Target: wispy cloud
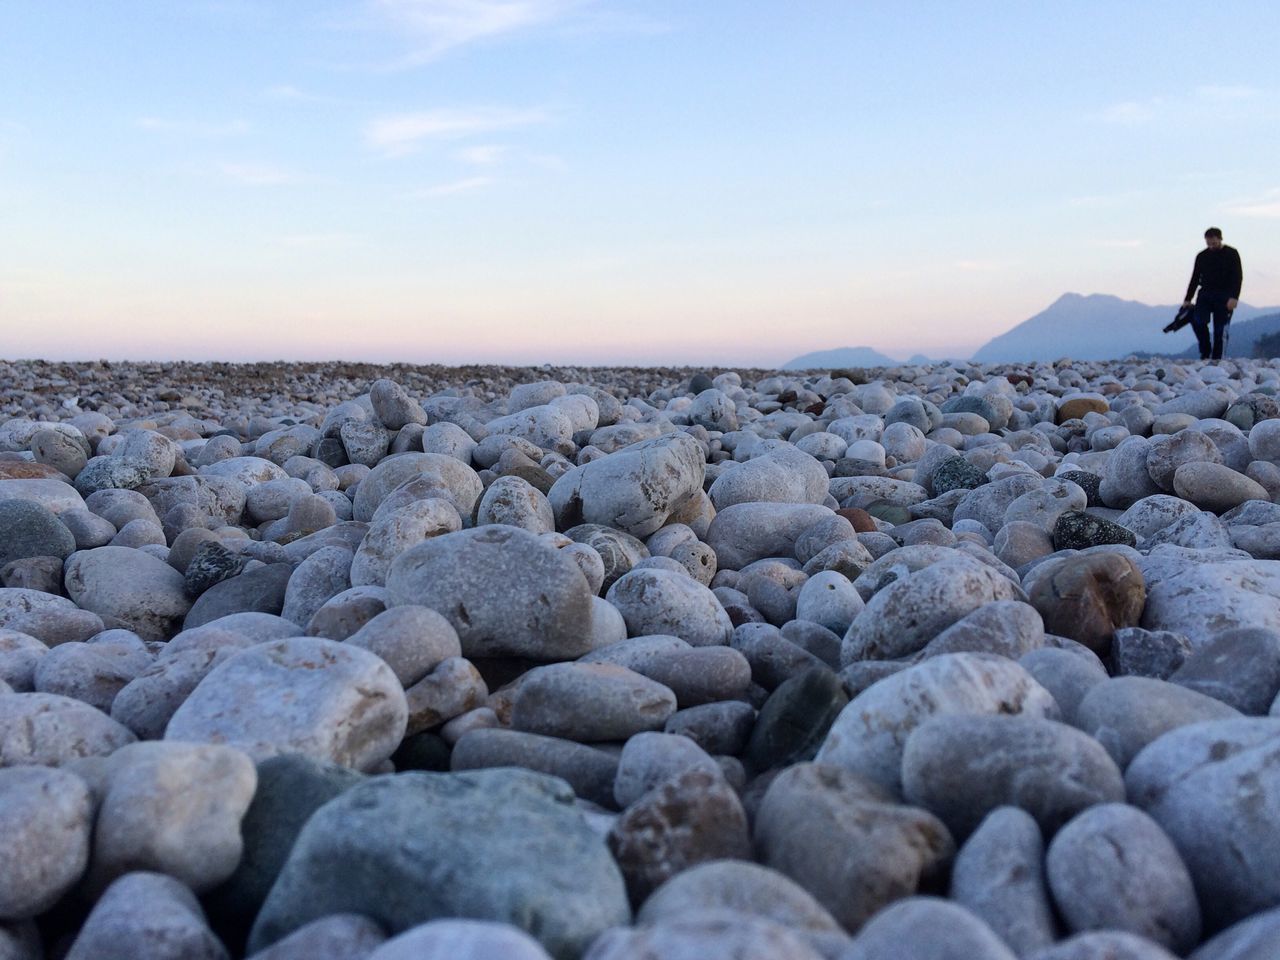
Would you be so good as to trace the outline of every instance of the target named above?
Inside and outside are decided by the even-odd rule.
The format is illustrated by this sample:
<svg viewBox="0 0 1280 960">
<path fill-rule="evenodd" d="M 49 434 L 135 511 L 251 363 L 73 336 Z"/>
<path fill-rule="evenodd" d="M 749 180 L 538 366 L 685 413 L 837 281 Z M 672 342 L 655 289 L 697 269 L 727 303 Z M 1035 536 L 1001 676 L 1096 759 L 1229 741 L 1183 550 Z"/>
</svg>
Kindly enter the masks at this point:
<svg viewBox="0 0 1280 960">
<path fill-rule="evenodd" d="M 415 199 L 427 199 L 474 191 L 488 186 L 494 182 L 493 178 L 482 176 L 477 176 L 440 184 L 414 191 L 410 196 Z"/>
<path fill-rule="evenodd" d="M 250 163 L 227 163 L 218 164 L 218 171 L 226 178 L 241 184 L 252 186 L 268 186 L 293 185 L 309 182 L 313 179 L 288 168 L 272 164 Z"/>
<path fill-rule="evenodd" d="M 1265 191 L 1261 196 L 1225 204 L 1221 209 L 1223 213 L 1234 216 L 1270 219 L 1280 218 L 1280 188 Z"/>
<path fill-rule="evenodd" d="M 182 119 L 178 120 L 149 116 L 140 118 L 136 122 L 136 126 L 141 129 L 154 132 L 172 134 L 201 139 L 220 139 L 244 136 L 250 131 L 250 125 L 245 121 L 240 119 L 219 123 L 214 123 Z"/>
<path fill-rule="evenodd" d="M 479 145 L 458 150 L 454 155 L 458 160 L 464 163 L 477 166 L 491 166 L 497 163 L 508 150 L 506 145 Z"/>
<path fill-rule="evenodd" d="M 1105 123 L 1128 126 L 1144 124 L 1150 122 L 1155 116 L 1165 101 L 1158 97 L 1143 101 L 1125 101 L 1110 105 L 1099 114 L 1099 119 Z"/>
<path fill-rule="evenodd" d="M 541 109 L 515 109 L 490 107 L 468 109 L 444 108 L 415 113 L 392 115 L 376 119 L 369 123 L 365 131 L 366 143 L 390 156 L 401 155 L 418 150 L 424 140 L 452 140 L 543 123 L 549 119 L 548 113 Z"/>
<path fill-rule="evenodd" d="M 1107 106 L 1095 114 L 1093 119 L 1110 125 L 1135 127 L 1173 120 L 1185 124 L 1203 119 L 1234 119 L 1253 114 L 1265 104 L 1266 98 L 1260 88 L 1242 85 L 1202 85 L 1186 93 L 1121 101 Z"/>
<path fill-rule="evenodd" d="M 593 0 L 373 0 L 376 9 L 412 38 L 414 45 L 410 52 L 389 66 L 393 69 L 404 69 L 428 63 L 457 48 L 548 24 L 590 4 Z"/>
<path fill-rule="evenodd" d="M 271 100 L 301 102 L 313 102 L 322 99 L 306 92 L 293 85 L 287 84 L 277 84 L 266 88 L 263 92 L 264 97 Z"/>
</svg>

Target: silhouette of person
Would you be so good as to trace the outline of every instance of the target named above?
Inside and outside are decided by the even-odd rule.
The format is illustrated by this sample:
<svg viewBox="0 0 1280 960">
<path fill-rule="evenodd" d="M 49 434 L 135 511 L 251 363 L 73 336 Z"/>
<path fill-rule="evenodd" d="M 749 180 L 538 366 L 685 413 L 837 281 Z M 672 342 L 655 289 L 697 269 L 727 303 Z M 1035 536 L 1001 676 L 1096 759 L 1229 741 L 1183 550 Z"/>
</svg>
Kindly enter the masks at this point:
<svg viewBox="0 0 1280 960">
<path fill-rule="evenodd" d="M 1242 267 L 1238 250 L 1223 243 L 1222 230 L 1211 226 L 1204 234 L 1206 248 L 1197 254 L 1183 306 L 1189 308 L 1198 288 L 1191 324 L 1197 338 L 1201 360 L 1222 358 L 1228 327 L 1233 311 L 1237 306 L 1242 284 Z M 1213 328 L 1212 344 L 1209 333 L 1210 320 Z"/>
</svg>

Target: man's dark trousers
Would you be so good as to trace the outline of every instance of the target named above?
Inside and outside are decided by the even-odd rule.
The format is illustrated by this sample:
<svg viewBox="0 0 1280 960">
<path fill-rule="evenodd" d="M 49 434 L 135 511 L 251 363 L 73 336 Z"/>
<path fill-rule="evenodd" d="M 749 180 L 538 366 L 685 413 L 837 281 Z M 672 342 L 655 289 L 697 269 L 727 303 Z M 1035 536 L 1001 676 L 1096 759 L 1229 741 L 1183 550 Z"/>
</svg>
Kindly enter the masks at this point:
<svg viewBox="0 0 1280 960">
<path fill-rule="evenodd" d="M 1208 291 L 1202 289 L 1196 301 L 1194 316 L 1191 324 L 1198 342 L 1201 360 L 1222 358 L 1227 328 L 1231 318 L 1231 314 L 1226 305 L 1229 296 L 1226 292 Z M 1211 346 L 1209 332 L 1209 325 L 1212 318 L 1213 337 Z"/>
</svg>

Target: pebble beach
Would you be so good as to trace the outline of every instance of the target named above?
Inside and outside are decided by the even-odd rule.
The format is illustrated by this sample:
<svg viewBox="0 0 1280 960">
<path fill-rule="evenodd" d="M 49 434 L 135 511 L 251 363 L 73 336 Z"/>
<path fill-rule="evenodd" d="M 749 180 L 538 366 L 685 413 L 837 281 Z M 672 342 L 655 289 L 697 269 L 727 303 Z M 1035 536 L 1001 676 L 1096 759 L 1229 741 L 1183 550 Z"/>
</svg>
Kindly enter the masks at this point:
<svg viewBox="0 0 1280 960">
<path fill-rule="evenodd" d="M 1273 960 L 1280 955 L 1280 360 L 1072 362 L 944 365 L 796 372 L 738 369 L 372 365 L 359 363 L 0 362 L 0 960 L 1146 960 Z"/>
</svg>

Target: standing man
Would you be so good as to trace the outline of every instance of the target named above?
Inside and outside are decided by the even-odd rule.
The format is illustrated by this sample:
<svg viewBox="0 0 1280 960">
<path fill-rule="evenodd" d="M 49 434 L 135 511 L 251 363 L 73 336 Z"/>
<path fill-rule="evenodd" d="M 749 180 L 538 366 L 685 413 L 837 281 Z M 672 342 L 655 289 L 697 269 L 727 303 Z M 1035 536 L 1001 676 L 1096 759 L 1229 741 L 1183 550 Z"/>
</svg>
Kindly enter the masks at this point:
<svg viewBox="0 0 1280 960">
<path fill-rule="evenodd" d="M 1189 307 L 1198 287 L 1200 292 L 1196 299 L 1194 317 L 1191 324 L 1197 338 L 1201 360 L 1222 358 L 1227 325 L 1237 304 L 1242 284 L 1242 265 L 1237 249 L 1223 244 L 1222 230 L 1212 226 L 1205 233 L 1206 248 L 1196 256 L 1192 274 L 1183 306 Z M 1209 333 L 1210 318 L 1213 325 L 1213 338 L 1211 347 Z"/>
</svg>

